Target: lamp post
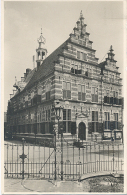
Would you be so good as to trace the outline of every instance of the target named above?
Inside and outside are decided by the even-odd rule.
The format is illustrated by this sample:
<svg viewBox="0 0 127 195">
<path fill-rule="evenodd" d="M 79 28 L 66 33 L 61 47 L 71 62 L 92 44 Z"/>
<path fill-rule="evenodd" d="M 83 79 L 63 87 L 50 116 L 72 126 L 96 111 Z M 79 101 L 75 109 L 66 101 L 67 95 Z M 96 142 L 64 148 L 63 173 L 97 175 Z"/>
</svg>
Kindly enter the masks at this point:
<svg viewBox="0 0 127 195">
<path fill-rule="evenodd" d="M 61 133 L 61 180 L 63 180 L 63 128 L 60 129 Z"/>
<path fill-rule="evenodd" d="M 59 105 L 59 100 L 55 100 L 57 101 L 54 103 L 56 103 L 54 107 L 55 111 L 55 116 L 58 121 L 58 140 L 59 138 L 59 133 L 61 133 L 61 180 L 63 180 L 63 126 L 60 127 L 59 125 L 59 121 L 61 118 L 60 114 L 61 110 L 62 108 L 63 110 L 63 107 Z M 55 133 L 55 181 L 56 179 L 56 131 Z M 60 132 L 59 130 L 60 128 Z"/>
<path fill-rule="evenodd" d="M 59 105 L 59 100 L 55 100 L 57 101 L 54 103 L 56 103 L 54 108 L 55 110 L 55 116 L 58 121 L 58 140 L 59 138 L 59 122 L 61 118 L 60 114 L 62 109 L 63 109 L 63 107 Z"/>
<path fill-rule="evenodd" d="M 103 87 L 103 76 L 104 76 L 103 72 L 103 68 L 101 68 L 101 74 L 100 72 L 101 78 L 101 140 L 103 137 L 103 132 L 104 134 L 103 129 L 103 124 L 102 126 L 103 122 L 103 97 L 102 93 Z"/>
<path fill-rule="evenodd" d="M 56 161 L 56 130 L 55 125 L 53 125 L 54 139 L 54 144 L 55 158 L 55 178 L 53 179 L 57 180 L 57 176 L 56 167 L 57 162 Z"/>
</svg>

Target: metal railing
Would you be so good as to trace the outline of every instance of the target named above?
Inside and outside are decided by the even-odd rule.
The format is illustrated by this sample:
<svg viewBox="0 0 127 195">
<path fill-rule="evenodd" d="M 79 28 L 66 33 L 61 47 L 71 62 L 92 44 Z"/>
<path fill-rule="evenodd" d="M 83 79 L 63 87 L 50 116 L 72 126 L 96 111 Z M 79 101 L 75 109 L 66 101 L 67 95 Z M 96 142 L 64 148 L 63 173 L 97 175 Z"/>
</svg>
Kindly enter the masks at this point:
<svg viewBox="0 0 127 195">
<path fill-rule="evenodd" d="M 59 146 L 54 145 L 54 148 L 38 145 L 26 144 L 24 140 L 22 144 L 8 144 L 8 143 L 4 145 L 4 174 L 6 178 L 20 178 L 24 179 L 24 178 L 49 179 L 61 179 L 61 180 L 65 179 L 78 180 L 83 174 L 104 171 L 110 171 L 112 172 L 123 171 L 123 166 L 124 162 L 123 157 L 123 151 L 124 147 L 123 144 L 117 143 L 110 143 L 106 144 L 102 143 L 98 144 L 95 142 L 84 142 L 80 143 L 78 147 L 74 146 L 74 144 L 71 144 L 61 136 L 61 145 Z"/>
</svg>

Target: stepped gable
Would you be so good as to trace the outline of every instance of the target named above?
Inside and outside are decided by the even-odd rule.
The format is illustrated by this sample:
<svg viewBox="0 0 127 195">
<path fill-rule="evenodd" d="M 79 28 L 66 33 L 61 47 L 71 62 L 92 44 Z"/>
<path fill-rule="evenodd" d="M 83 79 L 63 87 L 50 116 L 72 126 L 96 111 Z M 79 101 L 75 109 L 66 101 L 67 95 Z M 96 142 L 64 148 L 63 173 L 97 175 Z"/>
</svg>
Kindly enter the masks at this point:
<svg viewBox="0 0 127 195">
<path fill-rule="evenodd" d="M 37 81 L 48 75 L 52 72 L 53 72 L 54 68 L 54 62 L 58 60 L 58 55 L 62 54 L 64 46 L 65 48 L 67 41 L 67 40 L 62 44 L 53 52 L 44 60 L 41 66 L 37 69 L 27 85 L 26 86 L 25 88 L 28 88 L 29 87 Z"/>
</svg>

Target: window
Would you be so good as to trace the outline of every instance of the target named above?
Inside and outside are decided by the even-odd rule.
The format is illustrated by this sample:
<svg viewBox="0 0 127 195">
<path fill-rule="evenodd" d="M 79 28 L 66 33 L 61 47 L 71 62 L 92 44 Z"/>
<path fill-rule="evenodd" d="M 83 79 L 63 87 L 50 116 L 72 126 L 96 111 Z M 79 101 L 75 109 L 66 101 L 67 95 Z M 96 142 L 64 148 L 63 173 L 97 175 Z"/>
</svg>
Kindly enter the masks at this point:
<svg viewBox="0 0 127 195">
<path fill-rule="evenodd" d="M 118 92 L 113 91 L 113 98 L 118 98 Z"/>
<path fill-rule="evenodd" d="M 71 69 L 71 73 L 77 74 L 81 74 L 81 69 L 78 70 L 78 65 L 73 65 L 73 67 Z"/>
<path fill-rule="evenodd" d="M 78 100 L 86 101 L 85 100 L 85 85 L 78 85 Z"/>
<path fill-rule="evenodd" d="M 115 98 L 115 91 L 113 91 L 113 98 Z"/>
<path fill-rule="evenodd" d="M 71 83 L 69 82 L 63 82 L 63 99 L 71 99 Z"/>
<path fill-rule="evenodd" d="M 92 102 L 98 102 L 98 88 L 94 87 L 92 87 Z"/>
<path fill-rule="evenodd" d="M 92 132 L 97 132 L 98 130 L 98 111 L 92 111 Z"/>
<path fill-rule="evenodd" d="M 46 121 L 50 121 L 50 110 L 46 110 Z"/>
<path fill-rule="evenodd" d="M 118 129 L 118 113 L 114 113 L 114 129 Z"/>
<path fill-rule="evenodd" d="M 114 82 L 114 75 L 111 75 L 111 80 L 110 78 L 111 82 Z"/>
<path fill-rule="evenodd" d="M 110 129 L 110 113 L 109 112 L 105 112 L 104 115 L 105 125 L 105 129 Z"/>
<path fill-rule="evenodd" d="M 51 88 L 51 83 L 47 83 L 45 87 L 46 95 L 46 100 L 50 100 L 50 94 L 51 96 L 50 92 Z"/>
<path fill-rule="evenodd" d="M 77 58 L 80 59 L 80 53 L 81 52 L 77 51 Z"/>
<path fill-rule="evenodd" d="M 85 61 L 87 60 L 87 54 L 82 52 L 77 51 L 77 58 L 82 60 Z"/>
<path fill-rule="evenodd" d="M 116 92 L 116 98 L 118 98 L 118 92 Z"/>
<path fill-rule="evenodd" d="M 63 131 L 67 133 L 70 133 L 71 131 L 71 109 L 63 109 Z"/>
<path fill-rule="evenodd" d="M 86 54 L 82 52 L 81 53 L 81 60 L 86 61 L 87 59 L 87 54 Z"/>
</svg>

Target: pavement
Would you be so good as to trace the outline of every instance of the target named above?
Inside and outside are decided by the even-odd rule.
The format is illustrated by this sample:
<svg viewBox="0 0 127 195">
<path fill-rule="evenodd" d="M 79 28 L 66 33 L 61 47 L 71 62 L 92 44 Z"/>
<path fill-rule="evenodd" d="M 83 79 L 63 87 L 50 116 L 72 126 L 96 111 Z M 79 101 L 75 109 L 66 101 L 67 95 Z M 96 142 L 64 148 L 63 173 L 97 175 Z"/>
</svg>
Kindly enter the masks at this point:
<svg viewBox="0 0 127 195">
<path fill-rule="evenodd" d="M 9 192 L 11 193 L 16 192 L 38 193 L 49 192 L 60 192 L 58 193 L 67 192 L 89 192 L 90 189 L 89 184 L 87 181 L 80 182 L 76 181 L 60 181 L 42 180 L 30 180 L 12 179 L 5 179 L 4 182 L 4 193 Z"/>
<path fill-rule="evenodd" d="M 67 192 L 72 192 L 70 193 L 77 192 L 89 192 L 90 190 L 90 186 L 87 180 L 84 180 L 90 177 L 92 177 L 104 175 L 109 175 L 114 174 L 116 173 L 106 172 L 100 172 L 98 173 L 94 173 L 82 175 L 81 180 L 82 180 L 81 182 L 75 181 L 64 181 L 46 180 L 37 180 L 23 179 L 25 180 L 19 179 L 9 179 L 11 178 L 4 179 L 4 194 L 9 192 L 11 193 L 16 192 L 23 193 L 21 192 L 33 193 L 54 192 L 60 192 L 58 193 Z M 119 174 L 123 174 L 123 172 L 119 172 Z"/>
</svg>

